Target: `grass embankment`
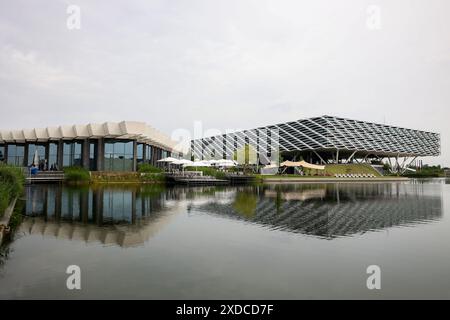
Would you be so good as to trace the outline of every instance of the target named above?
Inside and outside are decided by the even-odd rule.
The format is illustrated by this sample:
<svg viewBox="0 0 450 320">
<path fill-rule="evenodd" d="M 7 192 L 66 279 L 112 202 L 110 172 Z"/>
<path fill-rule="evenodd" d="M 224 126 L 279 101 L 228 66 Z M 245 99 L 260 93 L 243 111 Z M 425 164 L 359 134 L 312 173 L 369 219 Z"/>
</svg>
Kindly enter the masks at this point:
<svg viewBox="0 0 450 320">
<path fill-rule="evenodd" d="M 88 170 L 81 167 L 78 167 L 75 166 L 71 167 L 66 167 L 63 169 L 65 178 L 67 182 L 77 182 L 75 183 L 89 182 L 91 178 Z"/>
<path fill-rule="evenodd" d="M 68 167 L 64 168 L 64 173 L 66 181 L 70 184 L 99 183 L 160 183 L 166 181 L 162 170 L 153 166 L 146 164 L 139 166 L 138 172 L 117 172 L 107 171 L 109 172 L 101 171 L 89 172 L 88 170 L 81 167 Z"/>
<path fill-rule="evenodd" d="M 403 176 L 413 178 L 428 178 L 445 177 L 445 173 L 444 169 L 439 166 L 425 166 L 419 170 L 415 172 L 411 171 L 406 171 L 403 175 Z"/>
<path fill-rule="evenodd" d="M 22 194 L 25 180 L 24 176 L 20 168 L 3 165 L 0 164 L 0 216 L 2 216 L 9 205 L 13 199 Z"/>
<path fill-rule="evenodd" d="M 94 183 L 163 183 L 165 180 L 164 171 L 161 169 L 148 164 L 143 164 L 138 167 L 138 172 L 91 172 L 91 182 Z"/>
<path fill-rule="evenodd" d="M 335 174 L 373 174 L 378 177 L 381 176 L 378 171 L 373 168 L 369 165 L 365 164 L 334 164 L 330 165 L 326 165 L 325 168 L 325 173 L 330 174 L 334 177 Z"/>
</svg>

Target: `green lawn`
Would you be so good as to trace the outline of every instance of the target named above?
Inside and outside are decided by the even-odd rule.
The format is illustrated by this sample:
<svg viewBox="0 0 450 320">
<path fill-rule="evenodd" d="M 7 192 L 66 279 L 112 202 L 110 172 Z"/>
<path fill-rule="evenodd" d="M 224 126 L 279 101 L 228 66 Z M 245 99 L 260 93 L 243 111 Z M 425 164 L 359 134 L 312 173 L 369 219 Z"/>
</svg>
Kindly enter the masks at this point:
<svg viewBox="0 0 450 320">
<path fill-rule="evenodd" d="M 311 170 L 305 169 L 307 176 L 302 176 L 295 174 L 271 175 L 258 175 L 258 177 L 265 178 L 272 177 L 295 178 L 303 177 L 306 178 L 312 177 L 323 178 L 327 178 L 334 177 L 335 174 L 374 174 L 377 178 L 382 176 L 374 169 L 370 166 L 365 164 L 334 164 L 332 165 L 326 165 L 324 170 Z"/>
<path fill-rule="evenodd" d="M 333 175 L 334 177 L 334 174 L 373 174 L 376 176 L 380 176 L 380 174 L 374 169 L 369 165 L 363 164 L 336 164 L 332 165 L 326 165 L 325 170 L 325 172 Z"/>
</svg>

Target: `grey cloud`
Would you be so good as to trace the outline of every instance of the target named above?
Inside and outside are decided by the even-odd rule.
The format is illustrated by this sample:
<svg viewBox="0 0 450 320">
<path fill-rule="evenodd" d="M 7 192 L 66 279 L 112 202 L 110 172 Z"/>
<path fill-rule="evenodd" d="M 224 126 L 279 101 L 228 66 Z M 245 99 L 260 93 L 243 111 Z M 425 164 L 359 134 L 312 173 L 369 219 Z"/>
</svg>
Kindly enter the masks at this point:
<svg viewBox="0 0 450 320">
<path fill-rule="evenodd" d="M 448 124 L 450 95 L 450 43 L 448 39 L 450 4 L 446 1 L 376 1 L 382 11 L 382 28 L 378 32 L 366 29 L 366 9 L 373 1 L 333 1 L 329 0 L 309 1 L 142 1 L 18 1 L 0 2 L 0 127 L 5 129 L 112 120 L 143 120 L 168 133 L 178 128 L 193 129 L 193 120 L 202 120 L 204 128 L 231 129 L 246 128 L 324 114 L 336 115 L 440 132 L 442 136 L 442 157 L 426 161 L 450 165 L 449 128 Z M 70 3 L 81 7 L 81 30 L 69 31 L 66 27 L 66 8 Z"/>
</svg>

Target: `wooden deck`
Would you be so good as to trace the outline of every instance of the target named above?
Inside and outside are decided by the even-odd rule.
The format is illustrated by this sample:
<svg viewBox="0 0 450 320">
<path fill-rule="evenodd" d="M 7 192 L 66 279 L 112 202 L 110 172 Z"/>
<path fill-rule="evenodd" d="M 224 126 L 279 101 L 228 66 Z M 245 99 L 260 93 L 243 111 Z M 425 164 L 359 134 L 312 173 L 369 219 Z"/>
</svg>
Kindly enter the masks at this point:
<svg viewBox="0 0 450 320">
<path fill-rule="evenodd" d="M 166 178 L 169 183 L 179 184 L 192 185 L 221 185 L 228 184 L 231 182 L 228 180 L 222 179 L 218 179 L 214 177 L 210 176 L 202 176 L 196 175 L 198 176 L 180 175 L 166 175 Z"/>
<path fill-rule="evenodd" d="M 35 183 L 57 183 L 62 182 L 65 180 L 64 173 L 61 171 L 41 171 L 34 175 L 28 174 L 27 174 L 25 179 L 26 183 L 30 184 Z"/>
</svg>

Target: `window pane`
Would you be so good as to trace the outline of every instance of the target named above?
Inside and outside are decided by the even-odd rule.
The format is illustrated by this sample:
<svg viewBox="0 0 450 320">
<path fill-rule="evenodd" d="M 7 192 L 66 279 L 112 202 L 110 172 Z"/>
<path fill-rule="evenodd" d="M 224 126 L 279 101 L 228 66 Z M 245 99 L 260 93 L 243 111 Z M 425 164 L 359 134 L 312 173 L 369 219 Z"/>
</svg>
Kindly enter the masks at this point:
<svg viewBox="0 0 450 320">
<path fill-rule="evenodd" d="M 28 145 L 28 162 L 27 164 L 28 166 L 33 164 L 35 152 L 36 148 L 36 146 L 35 144 L 32 144 Z M 37 165 L 37 164 L 38 163 L 34 164 Z"/>
<path fill-rule="evenodd" d="M 71 148 L 73 146 L 69 143 L 64 143 L 63 152 L 65 154 L 70 154 L 71 152 Z"/>
<path fill-rule="evenodd" d="M 142 160 L 144 156 L 143 152 L 144 150 L 144 145 L 142 144 L 138 144 L 137 147 L 137 158 L 138 160 Z"/>
<path fill-rule="evenodd" d="M 50 143 L 49 146 L 49 156 L 48 163 L 49 169 L 53 169 L 57 169 L 58 147 L 59 146 L 55 143 Z M 53 165 L 53 168 L 52 167 Z"/>
<path fill-rule="evenodd" d="M 24 146 L 17 146 L 16 149 L 16 155 L 19 156 L 24 156 Z"/>
<path fill-rule="evenodd" d="M 16 146 L 14 145 L 8 145 L 8 158 L 11 157 L 17 156 L 16 155 Z"/>
<path fill-rule="evenodd" d="M 112 143 L 105 143 L 105 153 L 113 153 L 114 151 L 113 146 L 114 148 L 114 144 Z"/>
<path fill-rule="evenodd" d="M 90 142 L 89 149 L 89 168 L 92 172 L 93 171 L 97 170 L 97 165 L 96 160 L 97 162 L 96 150 L 97 146 L 96 143 L 92 142 Z"/>
<path fill-rule="evenodd" d="M 63 166 L 70 166 L 70 156 L 68 155 L 64 155 L 63 158 Z"/>
<path fill-rule="evenodd" d="M 130 142 L 125 143 L 125 154 L 132 155 L 133 155 L 133 142 L 130 141 Z"/>
<path fill-rule="evenodd" d="M 146 158 L 147 161 L 150 161 L 152 157 L 151 146 L 146 145 L 148 146 L 146 146 L 147 151 Z"/>
<path fill-rule="evenodd" d="M 124 154 L 125 152 L 125 144 L 122 142 L 115 142 L 114 145 L 114 153 L 117 154 Z"/>
<path fill-rule="evenodd" d="M 95 145 L 94 143 L 90 143 L 89 151 L 90 155 L 90 158 L 93 159 L 95 154 Z"/>
<path fill-rule="evenodd" d="M 58 145 L 55 143 L 50 143 L 49 148 L 49 154 L 52 155 L 56 155 L 57 153 Z"/>
<path fill-rule="evenodd" d="M 131 159 L 132 160 L 128 159 L 125 159 L 124 162 L 124 170 L 127 171 L 132 171 L 133 169 L 133 160 Z"/>
<path fill-rule="evenodd" d="M 82 151 L 82 147 L 81 143 L 76 142 L 75 145 L 74 150 L 75 148 L 74 153 L 77 155 L 81 155 Z"/>
<path fill-rule="evenodd" d="M 105 157 L 104 165 L 105 167 L 104 169 L 107 171 L 111 171 L 112 169 L 112 163 L 109 157 Z"/>
<path fill-rule="evenodd" d="M 123 169 L 123 161 L 122 159 L 114 158 L 113 161 L 113 166 L 112 170 L 115 171 L 122 171 Z"/>
<path fill-rule="evenodd" d="M 105 143 L 105 170 L 118 171 L 133 171 L 133 141 L 124 142 L 122 141 L 111 142 Z M 140 156 L 143 160 L 144 145 L 139 143 L 138 147 L 140 151 Z"/>
</svg>

